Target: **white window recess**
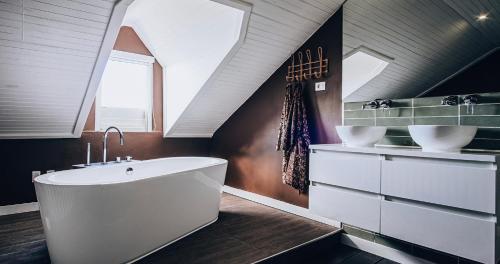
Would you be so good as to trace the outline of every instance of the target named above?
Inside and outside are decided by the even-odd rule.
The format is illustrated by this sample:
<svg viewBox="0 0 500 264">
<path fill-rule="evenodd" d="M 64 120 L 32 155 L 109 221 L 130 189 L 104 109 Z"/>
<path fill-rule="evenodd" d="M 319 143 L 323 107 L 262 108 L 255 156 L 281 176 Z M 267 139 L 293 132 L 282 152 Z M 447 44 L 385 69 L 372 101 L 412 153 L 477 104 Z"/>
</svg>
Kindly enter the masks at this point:
<svg viewBox="0 0 500 264">
<path fill-rule="evenodd" d="M 152 131 L 153 118 L 152 113 L 153 75 L 153 69 L 154 57 L 119 51 L 112 51 L 111 55 L 104 71 L 96 98 L 96 111 L 95 126 L 97 131 L 103 131 L 110 126 L 116 126 L 120 128 L 124 131 L 133 132 L 143 132 Z"/>
<path fill-rule="evenodd" d="M 342 99 L 344 100 L 381 73 L 389 64 L 394 59 L 362 46 L 361 46 L 344 56 L 342 67 Z"/>
<path fill-rule="evenodd" d="M 223 65 L 228 63 L 228 58 L 234 55 L 245 35 L 247 22 L 250 11 L 250 5 L 241 2 L 225 0 L 210 1 L 202 0 L 179 1 L 175 0 L 137 0 L 129 6 L 123 24 L 133 27 L 141 39 L 163 67 L 163 102 L 164 132 L 165 136 L 178 136 L 182 137 L 197 136 L 208 136 L 204 134 L 200 134 L 194 129 L 189 133 L 177 134 L 171 133 L 176 122 L 199 91 L 209 84 L 212 77 L 218 74 L 217 70 Z"/>
</svg>

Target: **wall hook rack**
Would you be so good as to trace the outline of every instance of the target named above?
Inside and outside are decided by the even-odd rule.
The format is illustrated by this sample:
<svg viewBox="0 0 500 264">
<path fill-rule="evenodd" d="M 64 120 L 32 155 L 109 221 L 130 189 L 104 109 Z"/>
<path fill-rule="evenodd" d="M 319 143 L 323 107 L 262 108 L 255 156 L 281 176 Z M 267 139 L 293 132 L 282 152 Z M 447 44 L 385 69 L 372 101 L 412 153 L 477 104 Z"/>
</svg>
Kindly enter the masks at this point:
<svg viewBox="0 0 500 264">
<path fill-rule="evenodd" d="M 291 63 L 287 68 L 287 72 L 286 79 L 287 82 L 298 81 L 302 81 L 312 79 L 318 79 L 324 77 L 328 72 L 328 59 L 323 58 L 323 51 L 322 47 L 317 47 L 317 59 L 313 61 L 312 55 L 310 50 L 308 48 L 305 52 L 307 59 L 306 63 L 303 60 L 303 53 L 299 51 L 297 54 L 298 60 L 298 64 L 295 63 L 295 54 L 292 54 L 290 59 Z"/>
</svg>

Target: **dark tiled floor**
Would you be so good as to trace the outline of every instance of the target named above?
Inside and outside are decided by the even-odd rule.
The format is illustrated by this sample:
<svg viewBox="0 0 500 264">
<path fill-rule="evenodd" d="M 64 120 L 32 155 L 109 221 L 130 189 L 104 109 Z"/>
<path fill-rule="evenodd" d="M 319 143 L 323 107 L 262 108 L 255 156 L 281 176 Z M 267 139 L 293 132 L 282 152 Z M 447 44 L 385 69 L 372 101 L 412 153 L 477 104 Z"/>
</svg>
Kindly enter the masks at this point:
<svg viewBox="0 0 500 264">
<path fill-rule="evenodd" d="M 329 233 L 337 231 L 335 228 L 233 196 L 224 194 L 222 199 L 219 220 L 213 224 L 157 252 L 139 261 L 139 263 L 250 263 L 267 257 Z M 44 237 L 41 220 L 38 211 L 0 217 L 0 263 L 50 263 Z"/>
<path fill-rule="evenodd" d="M 324 235 L 336 231 L 333 227 L 316 222 L 230 195 L 225 194 L 221 203 L 221 211 L 217 222 L 138 262 L 141 263 L 251 263 Z"/>
<path fill-rule="evenodd" d="M 340 244 L 340 234 L 337 233 L 332 235 L 328 235 L 299 247 L 289 251 L 282 253 L 261 261 L 257 264 L 300 264 L 304 263 L 327 264 L 395 264 L 395 262 L 345 245 Z"/>
<path fill-rule="evenodd" d="M 28 213 L 9 215 L 0 217 L 0 263 L 50 263 L 41 221 L 39 212 L 30 212 Z"/>
</svg>

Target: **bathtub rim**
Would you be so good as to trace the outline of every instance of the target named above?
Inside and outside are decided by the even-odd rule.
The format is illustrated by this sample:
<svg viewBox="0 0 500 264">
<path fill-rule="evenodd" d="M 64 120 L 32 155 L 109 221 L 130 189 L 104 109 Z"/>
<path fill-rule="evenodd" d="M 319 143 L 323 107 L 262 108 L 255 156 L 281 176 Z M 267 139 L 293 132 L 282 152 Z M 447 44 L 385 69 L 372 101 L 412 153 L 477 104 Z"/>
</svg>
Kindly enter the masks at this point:
<svg viewBox="0 0 500 264">
<path fill-rule="evenodd" d="M 73 170 L 98 170 L 104 167 L 99 167 L 76 169 L 70 169 L 58 171 L 50 173 L 46 173 L 36 177 L 33 180 L 34 185 L 65 186 L 63 187 L 98 186 L 105 186 L 123 184 L 140 181 L 151 179 L 167 175 L 173 175 L 181 173 L 185 173 L 207 168 L 228 164 L 228 161 L 225 159 L 213 157 L 193 156 L 180 156 L 178 157 L 167 157 L 145 160 L 135 162 L 129 166 L 140 164 L 146 164 L 152 162 L 156 162 L 169 159 L 169 160 L 190 158 L 203 159 L 208 159 L 216 161 L 215 163 L 209 165 L 203 166 L 172 172 L 167 174 L 163 174 L 152 176 L 142 178 L 108 182 L 92 183 L 81 183 L 77 184 L 73 183 L 62 183 L 53 181 L 49 179 L 49 177 L 59 173 L 67 173 Z M 113 164 L 109 166 L 117 167 L 125 167 L 130 164 L 128 164 L 125 162 L 121 164 Z"/>
</svg>

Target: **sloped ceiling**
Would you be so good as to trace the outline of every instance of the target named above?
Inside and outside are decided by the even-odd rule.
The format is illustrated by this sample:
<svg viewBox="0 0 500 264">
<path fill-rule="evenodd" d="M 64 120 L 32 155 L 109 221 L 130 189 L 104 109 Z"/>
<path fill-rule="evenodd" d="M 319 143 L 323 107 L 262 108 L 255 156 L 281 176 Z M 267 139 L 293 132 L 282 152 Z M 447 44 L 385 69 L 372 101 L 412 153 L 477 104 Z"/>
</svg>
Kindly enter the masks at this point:
<svg viewBox="0 0 500 264">
<path fill-rule="evenodd" d="M 24 138 L 79 137 L 89 112 L 102 74 L 126 10 L 132 0 L 1 0 L 0 8 L 0 138 Z M 231 50 L 181 113 L 176 121 L 169 120 L 165 123 L 172 123 L 171 127 L 165 131 L 168 136 L 195 136 L 210 137 L 215 131 L 289 56 L 341 6 L 343 0 L 210 0 L 230 6 L 243 6 L 246 16 L 245 26 L 240 32 L 237 48 Z M 192 44 L 203 49 L 204 43 L 200 41 Z M 146 44 L 153 38 L 141 35 Z"/>
<path fill-rule="evenodd" d="M 416 96 L 430 89 L 446 78 L 455 73 L 491 50 L 500 45 L 500 1 L 492 0 L 464 0 L 460 1 L 452 0 L 373 0 L 369 1 L 361 0 L 348 0 L 343 7 L 344 16 L 343 29 L 343 55 L 347 54 L 360 46 L 364 46 L 394 59 L 383 72 L 345 99 L 345 101 L 355 101 L 370 100 L 378 98 L 406 98 Z M 478 21 L 476 16 L 487 13 L 489 18 L 484 21 Z"/>
<path fill-rule="evenodd" d="M 247 0 L 242 2 L 251 5 L 251 10 L 244 38 L 240 46 L 226 57 L 224 63 L 217 69 L 204 86 L 194 97 L 169 130 L 165 131 L 167 136 L 176 137 L 210 137 L 260 86 L 282 63 L 339 8 L 344 0 Z"/>
<path fill-rule="evenodd" d="M 0 0 L 0 138 L 36 138 L 59 137 L 79 137 L 81 133 L 97 87 L 99 79 L 116 36 L 125 11 L 130 1 L 98 0 L 81 1 L 71 0 Z"/>
</svg>

